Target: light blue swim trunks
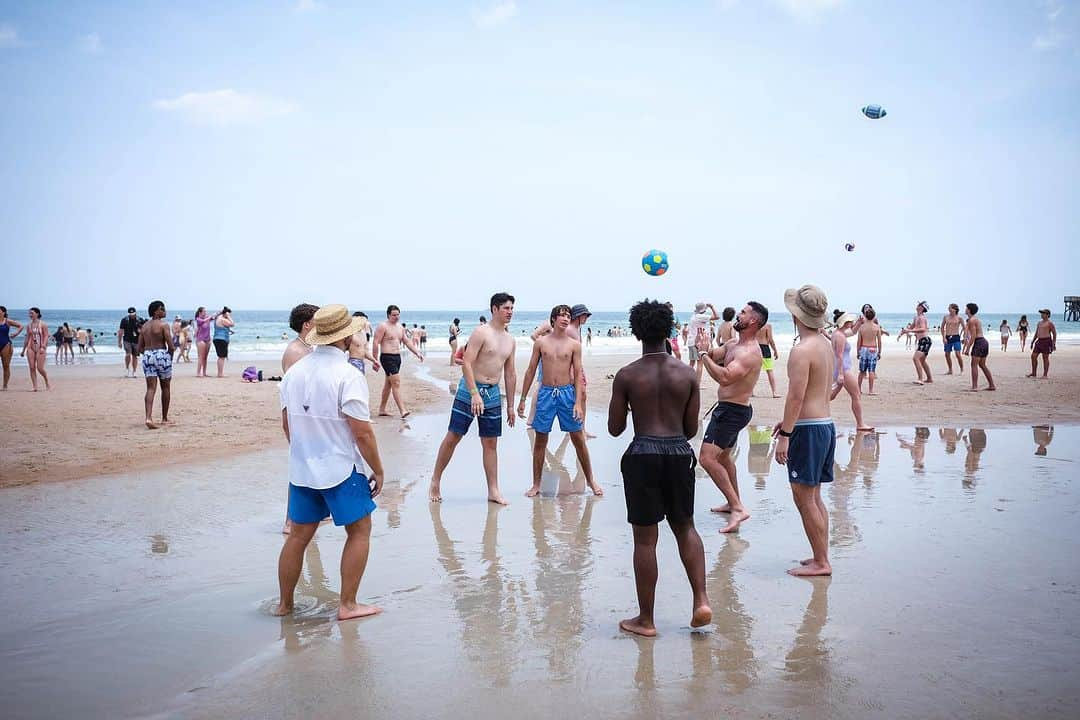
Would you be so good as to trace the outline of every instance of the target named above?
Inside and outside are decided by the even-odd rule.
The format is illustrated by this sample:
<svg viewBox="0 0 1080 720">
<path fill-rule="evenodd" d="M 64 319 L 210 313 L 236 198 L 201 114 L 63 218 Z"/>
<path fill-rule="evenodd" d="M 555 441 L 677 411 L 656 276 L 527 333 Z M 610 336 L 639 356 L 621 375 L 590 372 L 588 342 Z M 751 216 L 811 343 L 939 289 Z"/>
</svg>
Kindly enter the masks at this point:
<svg viewBox="0 0 1080 720">
<path fill-rule="evenodd" d="M 582 430 L 583 422 L 574 419 L 573 410 L 576 400 L 575 386 L 571 384 L 562 386 L 551 386 L 541 385 L 538 393 L 533 428 L 536 432 L 545 434 L 550 433 L 553 426 L 555 417 L 558 416 L 560 429 L 564 432 L 576 432 Z"/>
</svg>

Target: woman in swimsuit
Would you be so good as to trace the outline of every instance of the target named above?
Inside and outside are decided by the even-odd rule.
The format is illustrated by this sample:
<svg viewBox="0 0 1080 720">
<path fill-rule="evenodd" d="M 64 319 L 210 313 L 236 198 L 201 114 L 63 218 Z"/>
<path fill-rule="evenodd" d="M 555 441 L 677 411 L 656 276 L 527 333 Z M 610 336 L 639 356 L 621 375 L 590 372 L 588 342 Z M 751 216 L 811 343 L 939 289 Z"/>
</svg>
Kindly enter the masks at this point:
<svg viewBox="0 0 1080 720">
<path fill-rule="evenodd" d="M 196 377 L 206 377 L 206 369 L 208 360 L 211 336 L 211 326 L 216 316 L 208 316 L 205 307 L 200 306 L 197 310 L 195 321 L 196 325 L 195 336 L 197 351 L 197 360 Z"/>
<path fill-rule="evenodd" d="M 857 376 L 852 367 L 850 346 L 848 342 L 849 335 L 854 333 L 853 328 L 856 318 L 850 314 L 843 314 L 837 317 L 837 324 L 831 338 L 835 356 L 833 389 L 829 400 L 834 400 L 842 389 L 847 391 L 851 400 L 851 406 L 858 432 L 874 430 L 864 424 L 862 413 L 861 396 Z"/>
<path fill-rule="evenodd" d="M 1022 315 L 1018 321 L 1017 330 L 1021 344 L 1021 349 L 1023 352 L 1026 348 L 1027 336 L 1029 331 L 1028 328 L 1028 321 L 1026 315 Z"/>
<path fill-rule="evenodd" d="M 1008 323 L 1007 319 L 1003 319 L 999 329 L 1001 341 L 1001 347 L 1002 351 L 1007 351 L 1009 341 L 1012 331 Z"/>
<path fill-rule="evenodd" d="M 458 337 L 461 331 L 459 324 L 460 322 L 459 318 L 455 318 L 449 328 L 449 344 L 451 349 L 450 356 L 450 364 L 453 365 L 455 356 L 457 351 Z"/>
<path fill-rule="evenodd" d="M 13 351 L 13 347 L 12 338 L 16 337 L 23 330 L 23 325 L 8 317 L 6 307 L 0 305 L 0 360 L 2 360 L 3 376 L 3 390 L 7 390 L 10 377 L 10 364 Z M 12 334 L 10 331 L 13 326 L 16 331 Z"/>
<path fill-rule="evenodd" d="M 28 362 L 29 370 L 34 391 L 38 391 L 37 374 L 40 373 L 46 384 L 46 390 L 50 389 L 47 373 L 45 369 L 46 363 L 47 346 L 49 337 L 47 325 L 41 319 L 41 312 L 39 308 L 33 307 L 29 309 L 29 327 L 25 337 L 23 349 L 20 356 L 26 356 L 29 350 Z"/>
</svg>

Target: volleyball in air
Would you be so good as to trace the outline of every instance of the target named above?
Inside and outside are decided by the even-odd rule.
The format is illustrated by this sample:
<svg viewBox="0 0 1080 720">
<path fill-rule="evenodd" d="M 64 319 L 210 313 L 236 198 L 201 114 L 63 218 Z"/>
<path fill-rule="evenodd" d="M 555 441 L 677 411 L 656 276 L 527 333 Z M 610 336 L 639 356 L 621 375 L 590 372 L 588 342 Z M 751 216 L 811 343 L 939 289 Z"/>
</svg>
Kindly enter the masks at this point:
<svg viewBox="0 0 1080 720">
<path fill-rule="evenodd" d="M 660 276 L 665 274 L 669 268 L 668 254 L 662 250 L 651 249 L 642 257 L 642 267 L 646 274 L 654 276 Z"/>
<path fill-rule="evenodd" d="M 855 249 L 855 244 L 853 243 L 846 243 L 844 246 L 846 251 L 851 252 Z"/>
</svg>

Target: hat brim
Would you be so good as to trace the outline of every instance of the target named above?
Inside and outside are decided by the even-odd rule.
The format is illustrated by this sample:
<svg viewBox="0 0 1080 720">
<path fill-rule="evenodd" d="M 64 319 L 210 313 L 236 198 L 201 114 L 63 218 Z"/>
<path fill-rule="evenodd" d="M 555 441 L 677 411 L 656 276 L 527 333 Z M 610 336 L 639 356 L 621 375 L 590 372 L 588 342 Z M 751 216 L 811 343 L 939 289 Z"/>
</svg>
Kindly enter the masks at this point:
<svg viewBox="0 0 1080 720">
<path fill-rule="evenodd" d="M 849 323 L 855 323 L 858 317 L 850 313 L 846 313 L 839 317 L 836 322 L 836 327 L 842 328 L 845 325 Z"/>
<path fill-rule="evenodd" d="M 349 324 L 341 329 L 329 334 L 320 334 L 316 328 L 312 328 L 309 332 L 305 340 L 309 345 L 326 345 L 334 343 L 354 334 L 363 328 L 365 320 L 363 317 L 351 317 Z"/>
<path fill-rule="evenodd" d="M 1051 310 L 1047 309 L 1042 309 L 1038 311 L 1041 314 L 1045 314 L 1050 315 L 1052 314 Z"/>
<path fill-rule="evenodd" d="M 825 313 L 815 316 L 805 312 L 798 306 L 797 302 L 798 290 L 794 288 L 790 288 L 785 291 L 784 298 L 784 302 L 786 307 L 791 314 L 799 319 L 803 324 L 812 329 L 820 329 L 826 326 L 827 321 Z"/>
</svg>

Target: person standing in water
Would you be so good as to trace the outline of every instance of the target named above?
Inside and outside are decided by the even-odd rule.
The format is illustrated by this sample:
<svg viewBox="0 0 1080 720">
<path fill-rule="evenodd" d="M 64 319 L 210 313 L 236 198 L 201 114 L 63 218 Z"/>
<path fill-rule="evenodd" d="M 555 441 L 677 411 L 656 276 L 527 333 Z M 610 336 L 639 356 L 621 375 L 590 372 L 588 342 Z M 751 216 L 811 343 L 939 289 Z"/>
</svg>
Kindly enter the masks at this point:
<svg viewBox="0 0 1080 720">
<path fill-rule="evenodd" d="M 785 304 L 792 316 L 799 340 L 790 353 L 787 365 L 788 389 L 782 420 L 775 426 L 774 434 L 779 436 L 775 451 L 776 462 L 786 466 L 794 500 L 814 555 L 787 572 L 795 576 L 831 575 L 832 571 L 828 556 L 828 512 L 821 498 L 820 485 L 833 480 L 836 431 L 830 414 L 829 396 L 833 375 L 834 352 L 829 341 L 821 332 L 825 325 L 828 299 L 820 289 L 811 284 L 785 291 Z"/>
<path fill-rule="evenodd" d="M 389 416 L 386 407 L 391 395 L 403 420 L 411 413 L 405 407 L 400 397 L 401 347 L 402 343 L 422 363 L 423 357 L 415 343 L 406 333 L 400 322 L 400 308 L 395 305 L 389 305 L 386 312 L 386 319 L 377 326 L 374 337 L 375 358 L 381 365 L 386 377 L 383 387 L 378 412 L 378 416 Z"/>
<path fill-rule="evenodd" d="M 702 627 L 712 622 L 712 613 L 707 594 L 703 543 L 694 525 L 695 456 L 688 440 L 697 434 L 701 395 L 695 372 L 669 354 L 665 346 L 675 322 L 670 305 L 656 301 L 644 300 L 631 307 L 629 320 L 632 333 L 642 344 L 642 357 L 619 370 L 614 378 L 608 416 L 608 433 L 617 438 L 627 429 L 627 415 L 633 407 L 634 436 L 621 461 L 628 522 L 632 525 L 634 542 L 633 563 L 639 613 L 618 623 L 622 631 L 648 637 L 655 637 L 654 604 L 658 571 L 656 553 L 660 522 L 666 518 L 675 537 L 692 592 L 691 627 Z"/>
</svg>

